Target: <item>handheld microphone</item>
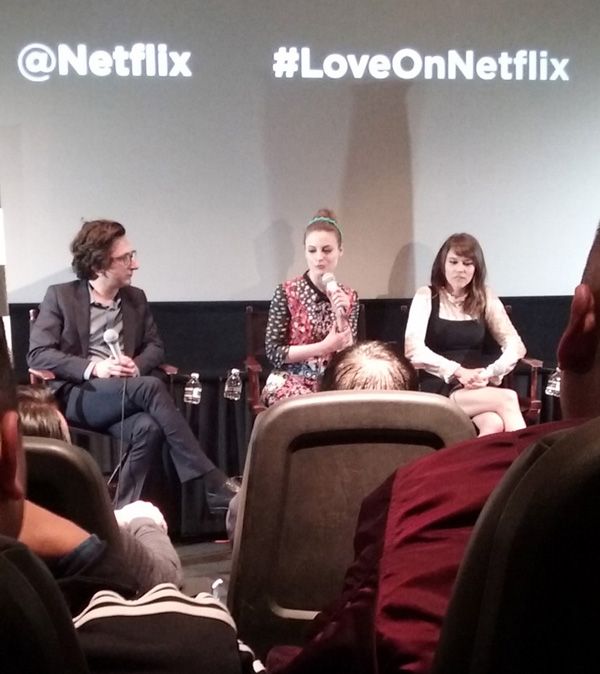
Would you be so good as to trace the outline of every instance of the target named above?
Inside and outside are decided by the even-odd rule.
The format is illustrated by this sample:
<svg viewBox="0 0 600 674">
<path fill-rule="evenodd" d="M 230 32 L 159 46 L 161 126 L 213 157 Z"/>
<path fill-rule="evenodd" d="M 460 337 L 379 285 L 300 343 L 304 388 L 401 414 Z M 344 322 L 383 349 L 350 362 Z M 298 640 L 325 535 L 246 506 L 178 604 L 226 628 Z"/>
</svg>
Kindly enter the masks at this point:
<svg viewBox="0 0 600 674">
<path fill-rule="evenodd" d="M 333 273 L 328 272 L 322 275 L 322 281 L 325 286 L 328 295 L 330 299 L 334 292 L 336 292 L 339 288 Z M 347 317 L 344 308 L 340 307 L 341 308 L 334 308 L 336 323 L 337 331 L 342 333 L 347 326 Z"/>
<path fill-rule="evenodd" d="M 116 360 L 120 361 L 122 354 L 119 343 L 119 339 L 118 334 L 114 329 L 111 328 L 106 330 L 103 334 L 103 339 L 108 346 L 111 352 L 112 357 Z"/>
</svg>

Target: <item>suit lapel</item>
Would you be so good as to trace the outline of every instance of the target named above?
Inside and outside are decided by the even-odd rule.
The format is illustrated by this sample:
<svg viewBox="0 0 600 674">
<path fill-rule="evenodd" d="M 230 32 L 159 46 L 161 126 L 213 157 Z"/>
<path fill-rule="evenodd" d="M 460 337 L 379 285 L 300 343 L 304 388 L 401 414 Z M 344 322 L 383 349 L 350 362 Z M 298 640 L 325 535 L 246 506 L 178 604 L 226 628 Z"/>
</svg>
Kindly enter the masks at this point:
<svg viewBox="0 0 600 674">
<path fill-rule="evenodd" d="M 126 291 L 124 288 L 120 290 L 119 294 L 121 301 L 121 306 L 123 322 L 123 344 L 125 356 L 134 357 L 136 340 L 135 341 L 136 325 L 136 314 Z"/>
<path fill-rule="evenodd" d="M 76 286 L 75 295 L 75 311 L 77 328 L 81 346 L 81 351 L 84 357 L 88 355 L 89 347 L 90 319 L 90 295 L 87 281 L 82 281 Z"/>
</svg>

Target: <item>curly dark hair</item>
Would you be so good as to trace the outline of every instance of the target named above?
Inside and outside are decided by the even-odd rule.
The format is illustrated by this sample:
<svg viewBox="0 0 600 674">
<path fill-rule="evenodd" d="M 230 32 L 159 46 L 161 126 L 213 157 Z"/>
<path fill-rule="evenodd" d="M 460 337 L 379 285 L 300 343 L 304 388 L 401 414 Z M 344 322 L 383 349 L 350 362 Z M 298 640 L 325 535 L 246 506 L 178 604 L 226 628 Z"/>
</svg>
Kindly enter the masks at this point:
<svg viewBox="0 0 600 674">
<path fill-rule="evenodd" d="M 110 267 L 110 253 L 115 240 L 125 235 L 126 231 L 123 225 L 115 221 L 105 220 L 92 220 L 84 223 L 72 242 L 70 248 L 73 255 L 72 264 L 73 270 L 79 279 L 90 280 L 97 278 L 99 272 Z"/>
</svg>

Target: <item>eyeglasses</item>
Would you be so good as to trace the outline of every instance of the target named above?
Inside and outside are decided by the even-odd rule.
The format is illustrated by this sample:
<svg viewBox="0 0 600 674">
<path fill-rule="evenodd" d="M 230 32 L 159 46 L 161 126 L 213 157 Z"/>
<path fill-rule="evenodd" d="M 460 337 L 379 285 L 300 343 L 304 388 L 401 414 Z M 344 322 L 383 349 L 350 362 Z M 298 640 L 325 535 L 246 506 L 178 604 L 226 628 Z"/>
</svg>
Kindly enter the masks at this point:
<svg viewBox="0 0 600 674">
<path fill-rule="evenodd" d="M 117 262 L 125 266 L 130 266 L 136 260 L 137 256 L 137 250 L 133 250 L 120 256 L 112 257 L 112 261 Z"/>
</svg>

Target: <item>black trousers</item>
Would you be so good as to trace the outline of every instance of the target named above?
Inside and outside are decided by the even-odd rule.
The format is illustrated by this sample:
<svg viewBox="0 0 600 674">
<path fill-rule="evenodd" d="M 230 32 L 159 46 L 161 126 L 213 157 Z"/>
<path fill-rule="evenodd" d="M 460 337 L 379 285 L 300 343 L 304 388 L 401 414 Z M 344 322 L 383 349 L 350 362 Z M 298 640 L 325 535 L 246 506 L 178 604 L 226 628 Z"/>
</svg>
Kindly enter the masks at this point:
<svg viewBox="0 0 600 674">
<path fill-rule="evenodd" d="M 64 413 L 68 421 L 79 426 L 110 433 L 114 438 L 122 437 L 125 445 L 130 445 L 129 454 L 121 470 L 118 495 L 116 501 L 118 506 L 139 499 L 146 479 L 153 465 L 161 463 L 162 446 L 166 443 L 179 478 L 182 483 L 201 476 L 214 469 L 215 465 L 204 453 L 186 421 L 178 411 L 165 385 L 157 378 L 150 376 L 145 377 L 96 379 L 72 387 L 63 398 Z"/>
</svg>

